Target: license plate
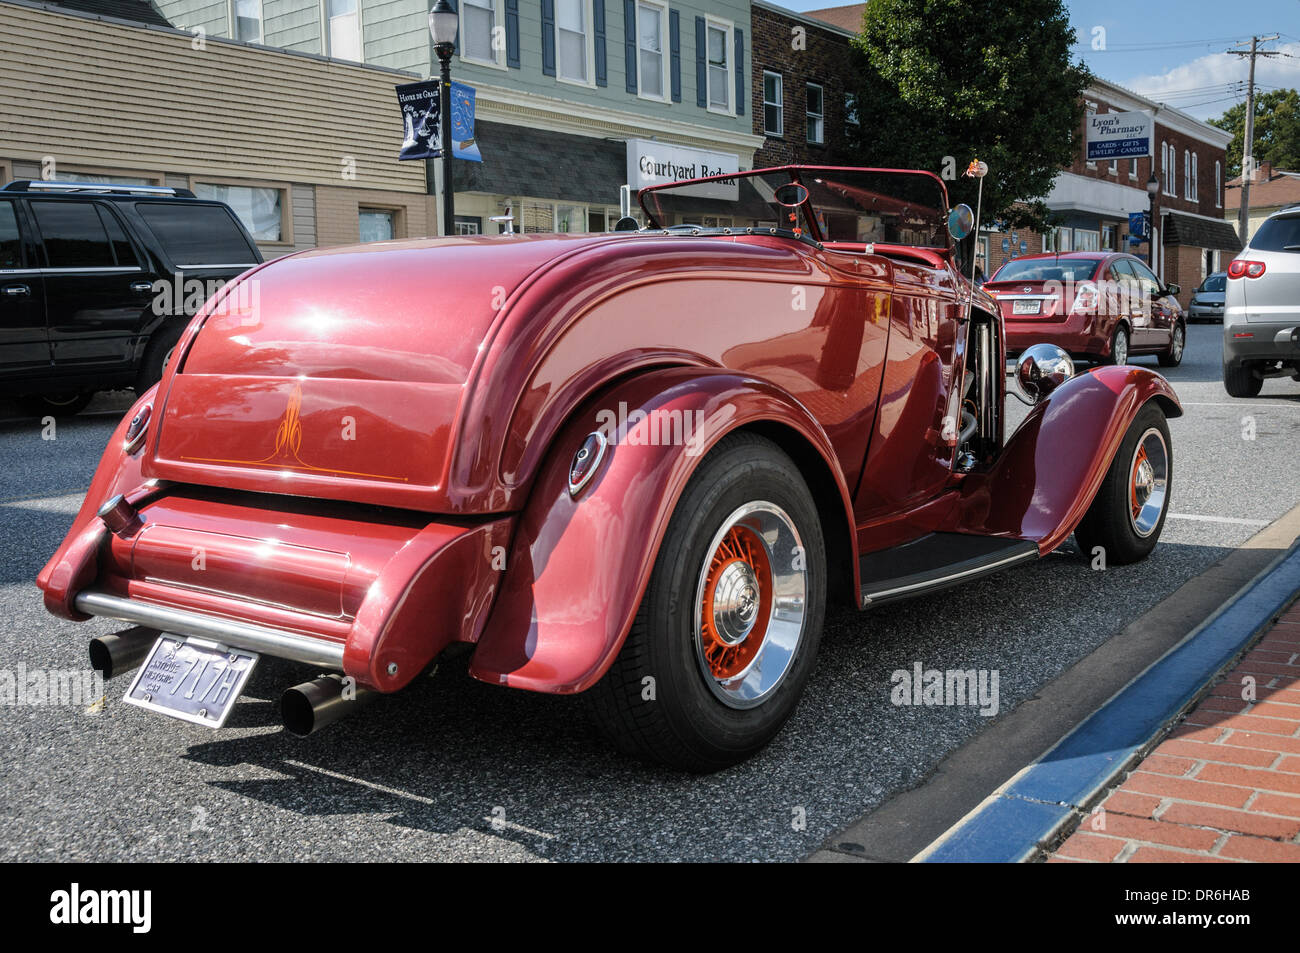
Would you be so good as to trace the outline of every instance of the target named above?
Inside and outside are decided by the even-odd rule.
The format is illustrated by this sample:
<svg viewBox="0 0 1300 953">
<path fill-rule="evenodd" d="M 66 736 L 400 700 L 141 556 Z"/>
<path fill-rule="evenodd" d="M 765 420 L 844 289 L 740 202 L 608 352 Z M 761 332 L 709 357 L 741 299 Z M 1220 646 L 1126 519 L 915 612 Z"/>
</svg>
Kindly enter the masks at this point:
<svg viewBox="0 0 1300 953">
<path fill-rule="evenodd" d="M 126 694 L 124 702 L 215 729 L 224 726 L 258 659 L 257 654 L 224 646 L 216 642 L 164 633 L 157 640 Z"/>
<path fill-rule="evenodd" d="M 1037 300 L 1013 300 L 1013 314 L 1040 314 L 1041 301 Z"/>
</svg>

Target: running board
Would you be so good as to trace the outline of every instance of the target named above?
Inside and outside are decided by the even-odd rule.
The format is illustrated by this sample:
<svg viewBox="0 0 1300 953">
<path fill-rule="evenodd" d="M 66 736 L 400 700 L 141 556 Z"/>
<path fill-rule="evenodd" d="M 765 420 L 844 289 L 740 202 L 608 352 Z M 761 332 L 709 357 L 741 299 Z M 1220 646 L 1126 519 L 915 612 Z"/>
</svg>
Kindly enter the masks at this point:
<svg viewBox="0 0 1300 953">
<path fill-rule="evenodd" d="M 929 534 L 906 544 L 867 554 L 860 559 L 862 606 L 875 605 L 932 592 L 989 574 L 1014 565 L 1034 560 L 1039 554 L 1037 544 L 1025 540 L 941 532 Z"/>
</svg>

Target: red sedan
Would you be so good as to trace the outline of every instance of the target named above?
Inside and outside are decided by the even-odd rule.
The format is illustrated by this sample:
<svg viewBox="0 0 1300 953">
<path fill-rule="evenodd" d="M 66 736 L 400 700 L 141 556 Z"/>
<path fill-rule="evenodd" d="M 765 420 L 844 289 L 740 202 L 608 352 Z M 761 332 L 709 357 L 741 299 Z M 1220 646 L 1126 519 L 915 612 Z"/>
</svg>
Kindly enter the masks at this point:
<svg viewBox="0 0 1300 953">
<path fill-rule="evenodd" d="M 1014 354 L 1036 343 L 1048 342 L 1057 345 L 1074 357 L 1111 364 L 1126 364 L 1131 356 L 1156 354 L 1162 367 L 1173 367 L 1181 363 L 1186 339 L 1185 318 L 1175 296 L 1181 291 L 1177 284 L 1164 285 L 1142 261 L 1133 255 L 1107 252 L 1074 252 L 1023 257 L 1006 262 L 983 287 L 997 299 L 1005 326 L 1007 350 Z"/>
</svg>

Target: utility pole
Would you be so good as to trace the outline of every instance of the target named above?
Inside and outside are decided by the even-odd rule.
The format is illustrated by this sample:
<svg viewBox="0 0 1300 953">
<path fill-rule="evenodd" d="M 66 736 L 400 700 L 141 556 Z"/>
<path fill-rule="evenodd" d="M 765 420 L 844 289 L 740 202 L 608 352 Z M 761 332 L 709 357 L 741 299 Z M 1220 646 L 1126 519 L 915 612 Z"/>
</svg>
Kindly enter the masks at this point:
<svg viewBox="0 0 1300 953">
<path fill-rule="evenodd" d="M 1254 126 L 1255 70 L 1257 56 L 1277 56 L 1279 51 L 1262 51 L 1258 48 L 1261 43 L 1279 39 L 1278 33 L 1268 36 L 1252 36 L 1249 50 L 1239 49 L 1227 50 L 1229 54 L 1249 57 L 1249 70 L 1243 147 L 1241 200 L 1238 216 L 1238 230 L 1242 243 L 1249 241 L 1249 188 L 1254 176 L 1254 163 L 1253 148 Z"/>
</svg>

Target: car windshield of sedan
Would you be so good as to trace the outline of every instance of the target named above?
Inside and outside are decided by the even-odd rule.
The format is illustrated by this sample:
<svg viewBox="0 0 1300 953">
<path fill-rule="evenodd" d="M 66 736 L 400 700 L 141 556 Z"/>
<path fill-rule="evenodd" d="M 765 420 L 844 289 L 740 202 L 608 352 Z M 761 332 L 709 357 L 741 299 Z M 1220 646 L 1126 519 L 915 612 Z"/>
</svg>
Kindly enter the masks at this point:
<svg viewBox="0 0 1300 953">
<path fill-rule="evenodd" d="M 1075 282 L 1091 278 L 1099 263 L 1094 259 L 1027 259 L 1007 262 L 994 275 L 990 282 L 1019 281 L 1036 281 Z"/>
<path fill-rule="evenodd" d="M 672 183 L 640 190 L 639 200 L 653 228 L 696 227 L 702 228 L 769 229 L 826 242 L 899 244 L 944 249 L 948 248 L 946 192 L 938 177 L 923 172 L 800 166 L 752 171 Z"/>
</svg>

